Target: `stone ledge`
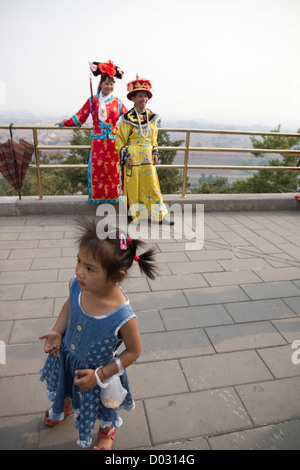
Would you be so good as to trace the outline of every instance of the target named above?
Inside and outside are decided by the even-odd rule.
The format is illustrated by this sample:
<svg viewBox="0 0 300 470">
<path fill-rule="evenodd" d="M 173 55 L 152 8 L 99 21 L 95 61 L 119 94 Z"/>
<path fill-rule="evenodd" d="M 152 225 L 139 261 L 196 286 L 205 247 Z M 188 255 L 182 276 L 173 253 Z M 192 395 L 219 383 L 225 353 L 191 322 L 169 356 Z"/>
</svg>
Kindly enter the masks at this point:
<svg viewBox="0 0 300 470">
<path fill-rule="evenodd" d="M 288 210 L 300 210 L 300 201 L 295 198 L 296 193 L 277 193 L 275 194 L 199 194 L 187 195 L 184 199 L 179 195 L 163 195 L 164 202 L 171 206 L 174 204 L 184 205 L 185 204 L 192 204 L 194 209 L 197 204 L 204 204 L 204 208 L 205 212 L 229 212 Z M 37 196 L 24 196 L 21 200 L 17 197 L 0 197 L 0 216 L 58 215 L 95 215 L 97 205 L 88 203 L 87 196 L 46 196 L 43 200 L 39 200 Z"/>
</svg>

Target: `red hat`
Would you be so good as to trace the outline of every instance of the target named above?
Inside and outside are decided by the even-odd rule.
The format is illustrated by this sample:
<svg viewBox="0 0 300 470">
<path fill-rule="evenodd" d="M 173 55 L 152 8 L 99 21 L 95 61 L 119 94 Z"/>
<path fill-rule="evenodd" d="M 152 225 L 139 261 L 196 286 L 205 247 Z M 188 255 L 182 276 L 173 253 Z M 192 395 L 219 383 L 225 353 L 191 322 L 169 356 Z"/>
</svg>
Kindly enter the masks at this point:
<svg viewBox="0 0 300 470">
<path fill-rule="evenodd" d="M 107 75 L 111 77 L 116 78 L 122 79 L 124 73 L 118 66 L 114 65 L 112 61 L 109 60 L 108 63 L 104 63 L 94 62 L 90 63 L 90 68 L 94 76 L 103 75 Z"/>
<path fill-rule="evenodd" d="M 136 80 L 132 81 L 127 84 L 127 92 L 128 90 L 127 98 L 132 101 L 132 96 L 135 92 L 139 91 L 143 91 L 147 93 L 149 99 L 152 98 L 152 94 L 149 90 L 153 87 L 152 86 L 149 80 L 140 78 L 137 74 L 136 76 Z"/>
</svg>

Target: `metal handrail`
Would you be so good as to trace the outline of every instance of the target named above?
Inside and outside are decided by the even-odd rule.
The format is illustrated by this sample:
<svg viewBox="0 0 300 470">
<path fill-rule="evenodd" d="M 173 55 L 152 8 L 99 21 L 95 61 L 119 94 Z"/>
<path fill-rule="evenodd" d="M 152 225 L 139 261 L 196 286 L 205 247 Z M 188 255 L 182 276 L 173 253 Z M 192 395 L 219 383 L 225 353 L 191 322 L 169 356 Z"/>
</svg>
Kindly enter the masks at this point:
<svg viewBox="0 0 300 470">
<path fill-rule="evenodd" d="M 184 152 L 184 164 L 174 164 L 170 165 L 162 164 L 158 164 L 156 168 L 179 169 L 183 169 L 183 176 L 182 197 L 185 197 L 186 191 L 187 173 L 189 169 L 240 170 L 252 171 L 261 170 L 294 171 L 300 171 L 300 167 L 292 166 L 255 166 L 233 165 L 194 165 L 188 163 L 190 152 L 219 152 L 242 153 L 297 154 L 300 156 L 300 150 L 292 149 L 267 149 L 245 148 L 196 147 L 190 147 L 190 136 L 195 133 L 202 134 L 218 134 L 259 136 L 292 137 L 300 138 L 300 133 L 269 132 L 207 129 L 165 128 L 159 128 L 158 132 L 173 132 L 186 134 L 185 146 L 159 146 L 158 150 L 175 150 Z M 46 165 L 40 163 L 39 152 L 43 150 L 89 150 L 92 145 L 39 145 L 37 130 L 92 130 L 93 126 L 73 127 L 44 126 L 36 125 L 0 125 L 0 129 L 7 129 L 32 130 L 36 161 L 36 164 L 30 164 L 29 168 L 36 170 L 37 176 L 39 199 L 43 199 L 43 195 L 41 171 L 45 169 L 87 168 L 88 164 L 60 164 Z"/>
</svg>

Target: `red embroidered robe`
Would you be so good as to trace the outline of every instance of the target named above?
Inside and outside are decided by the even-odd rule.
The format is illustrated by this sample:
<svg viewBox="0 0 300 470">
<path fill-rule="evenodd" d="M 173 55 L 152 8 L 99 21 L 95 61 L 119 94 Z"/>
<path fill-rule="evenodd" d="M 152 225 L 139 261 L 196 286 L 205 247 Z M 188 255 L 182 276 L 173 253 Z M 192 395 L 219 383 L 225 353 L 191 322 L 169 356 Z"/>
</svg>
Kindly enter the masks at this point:
<svg viewBox="0 0 300 470">
<path fill-rule="evenodd" d="M 105 102 L 107 118 L 103 123 L 99 118 L 99 95 L 93 95 L 93 101 L 90 97 L 79 111 L 69 119 L 63 120 L 60 124 L 61 127 L 68 126 L 75 126 L 80 127 L 85 123 L 90 113 L 92 115 L 93 125 L 91 149 L 88 168 L 88 182 L 89 202 L 98 204 L 101 203 L 117 203 L 122 196 L 120 176 L 120 166 L 118 153 L 115 149 L 115 137 L 117 130 L 117 123 L 121 115 L 128 111 L 122 102 L 118 98 L 111 95 Z"/>
</svg>

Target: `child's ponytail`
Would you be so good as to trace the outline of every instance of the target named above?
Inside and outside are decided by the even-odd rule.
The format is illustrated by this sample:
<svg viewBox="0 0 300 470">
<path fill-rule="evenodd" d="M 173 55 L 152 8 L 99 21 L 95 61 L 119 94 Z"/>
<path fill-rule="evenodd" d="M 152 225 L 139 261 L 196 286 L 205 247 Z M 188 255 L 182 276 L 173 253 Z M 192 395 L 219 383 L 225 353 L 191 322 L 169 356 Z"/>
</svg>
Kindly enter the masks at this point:
<svg viewBox="0 0 300 470">
<path fill-rule="evenodd" d="M 136 254 L 134 257 L 134 262 L 135 260 L 138 264 L 142 273 L 143 273 L 148 277 L 153 280 L 155 279 L 155 275 L 157 275 L 157 272 L 156 267 L 154 263 L 155 249 L 151 248 L 146 251 L 138 256 Z M 136 244 L 141 244 L 141 241 Z"/>
</svg>

